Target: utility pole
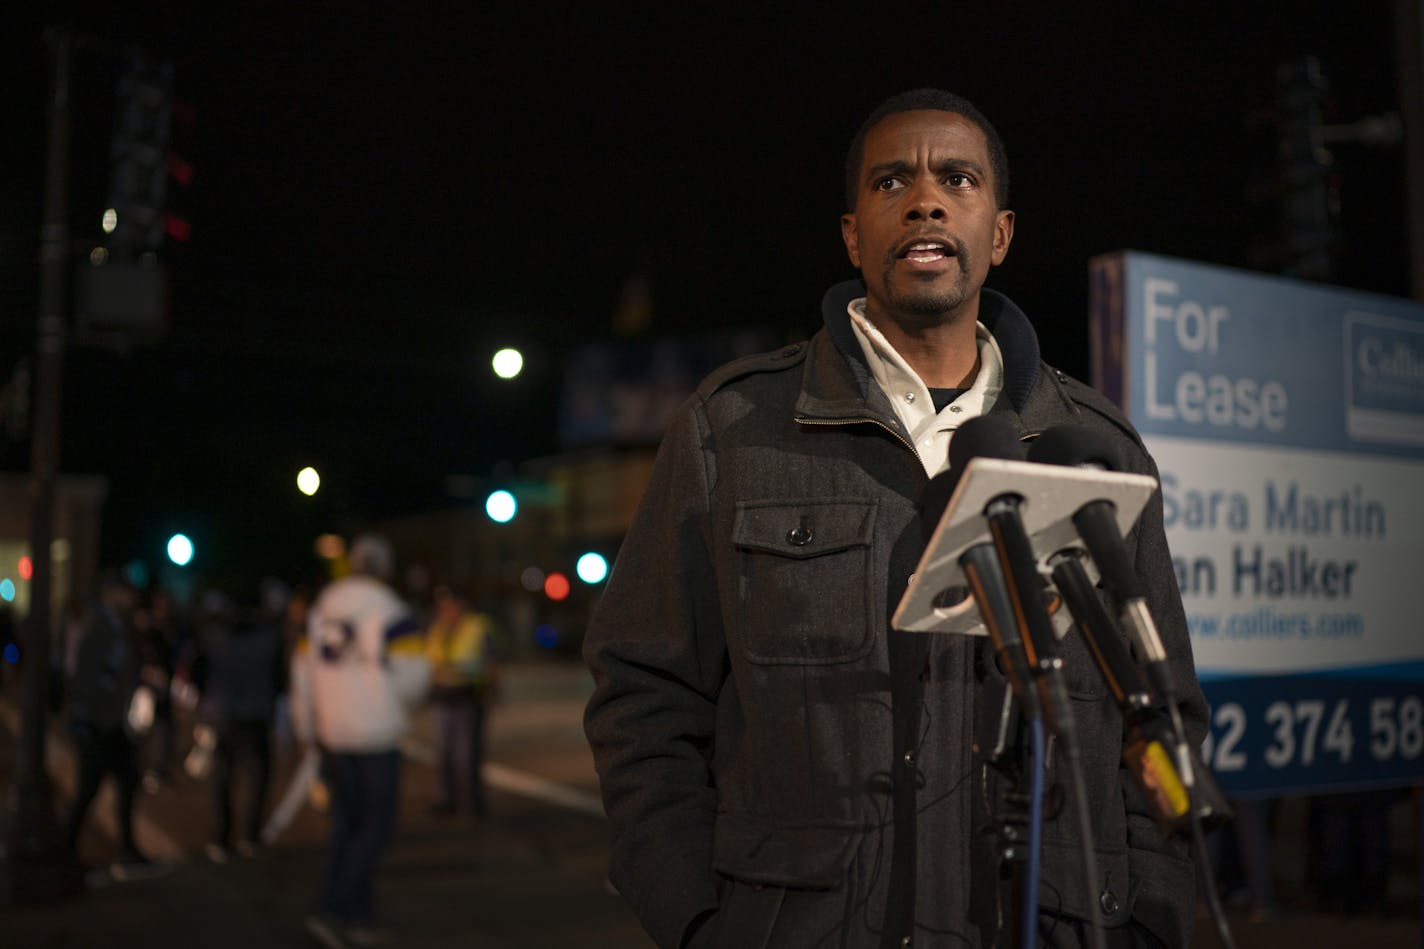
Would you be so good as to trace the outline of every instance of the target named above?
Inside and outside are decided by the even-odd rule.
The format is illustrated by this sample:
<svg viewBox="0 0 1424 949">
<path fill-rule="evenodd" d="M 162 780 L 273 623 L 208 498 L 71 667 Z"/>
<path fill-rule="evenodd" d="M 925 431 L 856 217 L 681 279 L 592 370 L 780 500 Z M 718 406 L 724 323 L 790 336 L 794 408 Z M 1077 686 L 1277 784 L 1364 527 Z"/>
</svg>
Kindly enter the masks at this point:
<svg viewBox="0 0 1424 949">
<path fill-rule="evenodd" d="M 1397 69 L 1404 141 L 1406 210 L 1409 239 L 1409 267 L 1411 296 L 1417 300 L 1424 300 L 1424 4 L 1417 0 L 1395 0 L 1395 33 L 1397 45 Z"/>
<path fill-rule="evenodd" d="M 22 689 L 22 741 L 14 785 L 6 802 L 3 852 L 0 856 L 0 902 L 26 903 L 59 897 L 64 891 L 71 869 L 54 809 L 52 785 L 45 767 L 53 577 L 51 553 L 60 440 L 61 385 L 66 336 L 66 294 L 70 248 L 68 197 L 71 125 L 71 70 L 74 39 L 69 33 L 51 30 L 45 34 L 51 68 L 47 113 L 47 159 L 40 242 L 40 290 L 35 363 L 35 395 L 30 492 L 30 545 L 33 568 L 29 617 L 25 626 Z"/>
<path fill-rule="evenodd" d="M 1334 234 L 1339 200 L 1330 180 L 1333 158 L 1323 145 L 1323 102 L 1329 86 L 1315 57 L 1282 63 L 1277 70 L 1278 172 L 1280 187 L 1280 210 L 1284 252 L 1283 271 L 1310 280 L 1328 281 L 1333 277 L 1336 239 Z"/>
</svg>

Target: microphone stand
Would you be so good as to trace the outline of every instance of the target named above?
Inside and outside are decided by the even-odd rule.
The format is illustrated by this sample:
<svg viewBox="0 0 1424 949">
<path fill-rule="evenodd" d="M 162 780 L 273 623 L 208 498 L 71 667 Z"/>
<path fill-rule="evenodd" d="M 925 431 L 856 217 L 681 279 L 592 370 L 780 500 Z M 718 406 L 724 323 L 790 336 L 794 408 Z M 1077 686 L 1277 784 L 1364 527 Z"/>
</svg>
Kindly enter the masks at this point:
<svg viewBox="0 0 1424 949">
<path fill-rule="evenodd" d="M 981 799 L 988 820 L 982 832 L 987 841 L 989 864 L 973 875 L 970 897 L 986 948 L 1013 949 L 1035 946 L 1038 905 L 1038 821 L 1034 815 L 1041 814 L 1042 780 L 1041 719 L 1026 720 L 1014 693 L 1001 682 L 988 681 L 980 700 L 974 750 L 980 762 Z"/>
<path fill-rule="evenodd" d="M 977 718 L 984 730 L 976 733 L 975 752 L 982 759 L 981 788 L 991 836 L 992 891 L 984 893 L 979 875 L 975 873 L 970 897 L 976 904 L 990 903 L 992 910 L 975 914 L 991 923 L 992 938 L 984 940 L 991 946 L 1036 946 L 1042 827 L 1045 745 L 1041 706 L 1029 674 L 1028 658 L 995 549 L 986 542 L 967 549 L 959 560 L 990 636 L 1006 685 L 984 690 Z M 995 774 L 1008 784 L 999 795 Z M 1030 735 L 1025 743 L 1025 724 Z"/>
<path fill-rule="evenodd" d="M 1084 880 L 1088 930 L 1087 935 L 1092 949 L 1106 949 L 1106 939 L 1096 889 L 1099 879 L 1092 823 L 1078 737 L 1057 640 L 1042 598 L 1043 585 L 1036 566 L 1031 542 L 1019 511 L 1020 498 L 1004 492 L 991 500 L 984 510 L 993 544 L 999 557 L 1017 617 L 1026 630 L 1030 664 L 1042 698 L 1044 719 L 1059 741 L 1072 788 L 1071 797 L 1082 846 L 1080 850 Z"/>
<path fill-rule="evenodd" d="M 1229 818 L 1230 808 L 1210 772 L 1185 742 L 1185 731 L 1175 702 L 1169 703 L 1167 716 L 1153 706 L 1153 701 L 1110 614 L 1100 600 L 1080 562 L 1081 552 L 1063 551 L 1049 558 L 1054 580 L 1105 681 L 1124 716 L 1128 741 L 1122 758 L 1165 834 L 1188 833 L 1199 865 L 1209 909 L 1224 948 L 1235 949 L 1235 944 L 1219 902 L 1204 839 L 1203 824 L 1217 824 Z"/>
</svg>

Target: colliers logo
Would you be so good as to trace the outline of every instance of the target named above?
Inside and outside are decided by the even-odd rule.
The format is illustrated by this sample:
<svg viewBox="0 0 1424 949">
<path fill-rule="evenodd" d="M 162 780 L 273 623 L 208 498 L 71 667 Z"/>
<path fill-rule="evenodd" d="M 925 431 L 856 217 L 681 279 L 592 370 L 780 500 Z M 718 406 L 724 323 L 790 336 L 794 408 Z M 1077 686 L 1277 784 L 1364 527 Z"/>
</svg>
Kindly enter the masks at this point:
<svg viewBox="0 0 1424 949">
<path fill-rule="evenodd" d="M 1401 339 L 1387 340 L 1371 334 L 1360 341 L 1356 355 L 1357 365 L 1363 379 L 1377 387 L 1411 386 L 1424 389 L 1424 361 L 1419 352 L 1406 341 Z"/>
<path fill-rule="evenodd" d="M 1347 420 L 1350 436 L 1361 440 L 1406 445 L 1424 445 L 1424 323 L 1355 311 L 1346 314 L 1344 326 Z"/>
</svg>

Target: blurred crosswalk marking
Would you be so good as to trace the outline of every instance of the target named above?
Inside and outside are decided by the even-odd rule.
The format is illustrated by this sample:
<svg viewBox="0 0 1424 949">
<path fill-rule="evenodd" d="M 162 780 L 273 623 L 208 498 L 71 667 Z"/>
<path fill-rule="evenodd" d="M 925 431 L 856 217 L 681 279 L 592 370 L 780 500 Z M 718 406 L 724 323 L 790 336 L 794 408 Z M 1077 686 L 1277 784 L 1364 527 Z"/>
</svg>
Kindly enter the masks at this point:
<svg viewBox="0 0 1424 949">
<path fill-rule="evenodd" d="M 602 802 L 597 796 L 495 763 L 487 763 L 483 767 L 484 780 L 491 787 L 582 813 L 601 818 L 605 816 Z M 404 755 L 412 760 L 433 767 L 437 760 L 435 749 L 427 743 L 408 735 L 401 747 Z"/>
</svg>

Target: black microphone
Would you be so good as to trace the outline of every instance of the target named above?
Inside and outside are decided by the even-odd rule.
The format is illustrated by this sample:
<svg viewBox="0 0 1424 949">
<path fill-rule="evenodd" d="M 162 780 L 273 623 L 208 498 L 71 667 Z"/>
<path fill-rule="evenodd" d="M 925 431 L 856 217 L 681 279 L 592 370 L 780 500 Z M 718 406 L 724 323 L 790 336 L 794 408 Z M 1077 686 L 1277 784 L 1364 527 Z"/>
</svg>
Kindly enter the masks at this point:
<svg viewBox="0 0 1424 949">
<path fill-rule="evenodd" d="M 1077 548 L 1069 548 L 1051 555 L 1048 560 L 1054 582 L 1105 683 L 1126 717 L 1152 706 L 1151 696 L 1121 634 L 1120 629 L 1098 596 L 1093 583 L 1083 565 L 1084 552 Z"/>
<path fill-rule="evenodd" d="M 1194 813 L 1210 825 L 1228 818 L 1231 810 L 1213 776 L 1187 742 L 1177 708 L 1176 692 L 1158 631 L 1148 609 L 1145 594 L 1117 526 L 1115 506 L 1108 500 L 1083 503 L 1071 518 L 1097 566 L 1103 585 L 1132 631 L 1141 660 L 1164 711 L 1154 705 L 1124 645 L 1122 637 L 1079 560 L 1081 552 L 1068 550 L 1050 557 L 1054 580 L 1130 728 L 1123 758 L 1164 828 L 1186 831 Z M 1062 425 L 1044 432 L 1029 451 L 1030 462 L 1122 470 L 1122 454 L 1111 440 L 1086 426 Z"/>
<path fill-rule="evenodd" d="M 1161 639 L 1146 602 L 1146 595 L 1118 528 L 1115 505 L 1106 499 L 1086 502 L 1072 516 L 1073 524 L 1097 567 L 1103 588 L 1113 600 L 1131 637 L 1152 689 L 1160 702 L 1175 704 L 1176 692 Z M 1028 453 L 1028 460 L 1038 463 L 1076 467 L 1092 467 L 1119 472 L 1124 468 L 1121 452 L 1109 438 L 1086 426 L 1065 424 L 1047 430 L 1034 443 Z"/>
<path fill-rule="evenodd" d="M 996 652 L 998 667 L 1008 681 L 1026 720 L 1036 720 L 1041 714 L 1027 653 L 1009 591 L 993 543 L 984 541 L 969 547 L 957 558 Z M 921 520 L 926 537 L 931 535 L 942 517 L 949 501 L 963 476 L 966 465 L 961 458 L 960 464 L 951 463 L 950 467 L 932 478 L 922 493 Z M 997 740 L 990 744 L 997 746 L 1003 742 Z"/>
<path fill-rule="evenodd" d="M 1127 730 L 1123 759 L 1160 825 L 1170 831 L 1190 830 L 1191 808 L 1190 780 L 1182 775 L 1173 758 L 1179 743 L 1168 716 L 1154 707 L 1115 621 L 1104 605 L 1082 563 L 1082 552 L 1074 547 L 1050 556 L 1053 578 L 1100 673 L 1121 710 Z"/>
<path fill-rule="evenodd" d="M 1023 497 L 1010 488 L 990 498 L 983 511 L 1014 615 L 1014 626 L 1027 632 L 1023 642 L 1028 667 L 1037 685 L 1045 719 L 1054 732 L 1068 739 L 1073 735 L 1074 727 L 1056 637 L 1044 600 L 1044 584 L 1038 572 L 1032 544 L 1018 509 Z M 974 458 L 1024 459 L 1024 449 L 1012 424 L 995 416 L 980 416 L 964 424 L 952 437 L 949 454 L 951 470 L 964 471 Z"/>
</svg>

